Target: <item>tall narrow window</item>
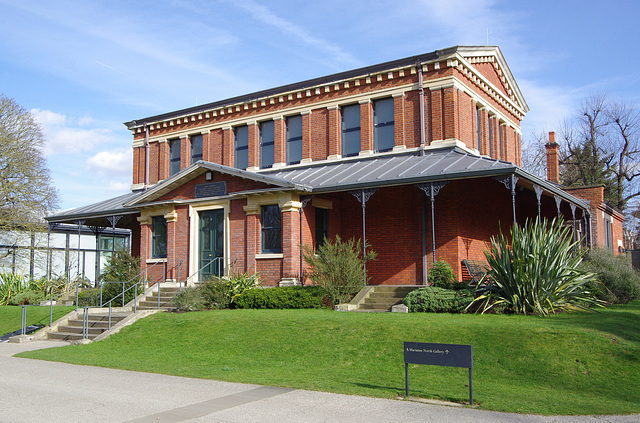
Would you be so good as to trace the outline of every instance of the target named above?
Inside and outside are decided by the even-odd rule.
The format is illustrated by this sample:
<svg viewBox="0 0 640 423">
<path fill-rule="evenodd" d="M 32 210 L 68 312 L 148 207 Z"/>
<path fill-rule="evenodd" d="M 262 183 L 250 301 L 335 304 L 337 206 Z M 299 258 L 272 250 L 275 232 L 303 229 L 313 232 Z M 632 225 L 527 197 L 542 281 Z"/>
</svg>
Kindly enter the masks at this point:
<svg viewBox="0 0 640 423">
<path fill-rule="evenodd" d="M 360 104 L 356 104 L 342 107 L 342 156 L 344 157 L 355 156 L 361 151 L 361 138 L 360 115 Z"/>
<path fill-rule="evenodd" d="M 234 132 L 235 136 L 235 162 L 234 167 L 240 169 L 246 169 L 248 166 L 248 126 L 244 125 L 235 128 Z"/>
<path fill-rule="evenodd" d="M 493 157 L 493 138 L 492 133 L 493 135 L 492 126 L 492 122 L 493 118 L 489 117 L 488 122 L 488 133 L 489 153 L 489 157 Z"/>
<path fill-rule="evenodd" d="M 195 163 L 203 158 L 203 135 L 195 135 L 191 137 L 191 164 Z"/>
<path fill-rule="evenodd" d="M 180 171 L 180 156 L 181 144 L 180 139 L 174 139 L 169 141 L 170 151 L 170 171 L 169 176 L 172 176 Z"/>
<path fill-rule="evenodd" d="M 328 237 L 328 214 L 326 209 L 315 207 L 315 238 L 316 250 Z"/>
<path fill-rule="evenodd" d="M 152 216 L 152 258 L 167 258 L 167 224 L 166 220 L 164 216 Z"/>
<path fill-rule="evenodd" d="M 476 106 L 476 136 L 478 152 L 481 154 L 483 153 L 481 138 L 481 127 L 480 110 L 479 106 Z"/>
<path fill-rule="evenodd" d="M 281 228 L 281 213 L 279 205 L 267 205 L 261 207 L 261 249 L 262 253 L 282 253 Z"/>
<path fill-rule="evenodd" d="M 377 152 L 382 152 L 392 150 L 395 144 L 394 133 L 394 98 L 386 98 L 384 99 L 376 100 L 373 102 L 374 124 L 374 150 Z"/>
<path fill-rule="evenodd" d="M 274 122 L 272 119 L 271 121 L 260 122 L 260 168 L 269 168 L 273 166 L 274 162 Z"/>
<path fill-rule="evenodd" d="M 287 164 L 294 164 L 299 163 L 302 159 L 302 116 L 298 115 L 299 116 L 291 116 L 286 118 L 286 148 Z"/>
<path fill-rule="evenodd" d="M 604 221 L 605 229 L 605 246 L 609 249 L 613 249 L 613 241 L 612 228 L 612 224 L 611 220 L 605 217 Z"/>
</svg>

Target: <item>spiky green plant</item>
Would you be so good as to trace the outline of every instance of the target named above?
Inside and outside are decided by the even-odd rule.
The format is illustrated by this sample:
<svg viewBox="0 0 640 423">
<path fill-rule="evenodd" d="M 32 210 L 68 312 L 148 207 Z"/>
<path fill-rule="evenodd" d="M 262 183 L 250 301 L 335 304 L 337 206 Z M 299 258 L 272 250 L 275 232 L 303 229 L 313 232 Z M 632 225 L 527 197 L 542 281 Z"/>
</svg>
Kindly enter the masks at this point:
<svg viewBox="0 0 640 423">
<path fill-rule="evenodd" d="M 509 311 L 519 314 L 530 314 L 547 315 L 558 311 L 589 310 L 591 306 L 603 305 L 587 287 L 597 279 L 597 275 L 587 270 L 582 259 L 584 252 L 580 247 L 579 242 L 573 242 L 570 228 L 564 226 L 561 218 L 550 221 L 534 219 L 526 221 L 524 226 L 514 225 L 511 229 L 511 244 L 502 232 L 491 240 L 491 248 L 484 252 L 491 270 L 487 273 L 492 281 L 479 289 L 479 295 L 469 307 L 478 306 L 479 311 L 483 313 L 496 307 L 504 307 Z"/>
<path fill-rule="evenodd" d="M 7 305 L 14 296 L 23 292 L 29 290 L 29 281 L 24 274 L 12 273 L 2 273 L 0 276 L 0 305 Z"/>
</svg>

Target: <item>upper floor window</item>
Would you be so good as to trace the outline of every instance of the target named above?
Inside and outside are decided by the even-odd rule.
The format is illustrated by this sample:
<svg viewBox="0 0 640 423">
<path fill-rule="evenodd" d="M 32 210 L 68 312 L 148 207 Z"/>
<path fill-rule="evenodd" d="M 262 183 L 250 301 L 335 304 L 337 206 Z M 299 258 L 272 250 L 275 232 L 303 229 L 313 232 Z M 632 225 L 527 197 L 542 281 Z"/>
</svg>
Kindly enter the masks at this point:
<svg viewBox="0 0 640 423">
<path fill-rule="evenodd" d="M 355 156 L 361 151 L 361 138 L 360 115 L 360 107 L 359 103 L 354 105 L 345 106 L 341 108 L 342 116 L 342 156 L 344 157 Z"/>
<path fill-rule="evenodd" d="M 180 171 L 180 161 L 181 139 L 174 139 L 169 141 L 170 151 L 170 167 L 169 176 L 172 176 Z"/>
<path fill-rule="evenodd" d="M 167 258 L 167 224 L 166 220 L 164 216 L 152 216 L 152 258 Z"/>
<path fill-rule="evenodd" d="M 395 144 L 394 123 L 394 98 L 386 98 L 384 99 L 376 100 L 373 102 L 374 124 L 374 150 L 377 152 L 382 152 L 392 150 Z"/>
<path fill-rule="evenodd" d="M 282 253 L 281 228 L 281 213 L 279 205 L 266 205 L 261 207 L 261 249 L 262 253 Z"/>
<path fill-rule="evenodd" d="M 195 135 L 191 137 L 191 164 L 195 163 L 203 158 L 203 135 Z"/>
<path fill-rule="evenodd" d="M 248 125 L 236 127 L 234 131 L 235 135 L 235 163 L 234 167 L 240 169 L 246 169 L 248 166 Z"/>
<path fill-rule="evenodd" d="M 501 160 L 505 159 L 503 158 L 504 152 L 503 154 L 504 149 L 503 138 L 503 127 L 499 123 L 498 128 L 498 133 L 499 153 L 499 159 Z"/>
<path fill-rule="evenodd" d="M 299 163 L 302 159 L 302 116 L 298 115 L 296 116 L 291 116 L 286 118 L 286 158 L 287 164 L 294 164 Z"/>
<path fill-rule="evenodd" d="M 274 162 L 274 122 L 272 119 L 271 121 L 260 122 L 260 168 L 269 168 L 273 166 Z"/>
</svg>

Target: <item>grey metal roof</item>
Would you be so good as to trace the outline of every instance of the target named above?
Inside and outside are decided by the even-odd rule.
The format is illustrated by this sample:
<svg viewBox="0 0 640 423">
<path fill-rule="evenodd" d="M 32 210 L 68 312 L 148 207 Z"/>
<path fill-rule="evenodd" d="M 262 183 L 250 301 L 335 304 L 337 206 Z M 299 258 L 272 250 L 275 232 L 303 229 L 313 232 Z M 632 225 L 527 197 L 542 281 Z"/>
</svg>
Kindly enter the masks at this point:
<svg viewBox="0 0 640 423">
<path fill-rule="evenodd" d="M 313 192 L 340 191 L 373 187 L 399 185 L 440 180 L 499 175 L 513 173 L 517 167 L 511 163 L 482 157 L 468 153 L 458 148 L 445 148 L 426 152 L 421 156 L 416 152 L 378 156 L 335 162 L 330 162 L 302 167 L 264 171 L 260 173 L 309 187 Z"/>
<path fill-rule="evenodd" d="M 44 218 L 50 222 L 67 222 L 73 219 L 94 218 L 105 217 L 116 215 L 135 214 L 139 213 L 137 210 L 123 207 L 123 204 L 132 200 L 142 194 L 142 191 L 136 191 L 85 206 L 59 212 Z"/>
</svg>

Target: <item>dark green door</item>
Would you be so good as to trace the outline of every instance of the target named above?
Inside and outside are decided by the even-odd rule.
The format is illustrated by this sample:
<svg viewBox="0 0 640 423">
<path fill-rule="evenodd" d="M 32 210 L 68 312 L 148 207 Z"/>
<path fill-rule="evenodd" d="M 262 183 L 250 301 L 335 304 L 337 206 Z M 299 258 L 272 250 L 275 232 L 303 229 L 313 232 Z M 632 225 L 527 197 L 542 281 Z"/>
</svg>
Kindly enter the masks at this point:
<svg viewBox="0 0 640 423">
<path fill-rule="evenodd" d="M 199 212 L 200 228 L 200 264 L 201 272 L 200 276 L 202 280 L 209 275 L 222 276 L 224 271 L 224 211 L 220 209 Z"/>
</svg>

